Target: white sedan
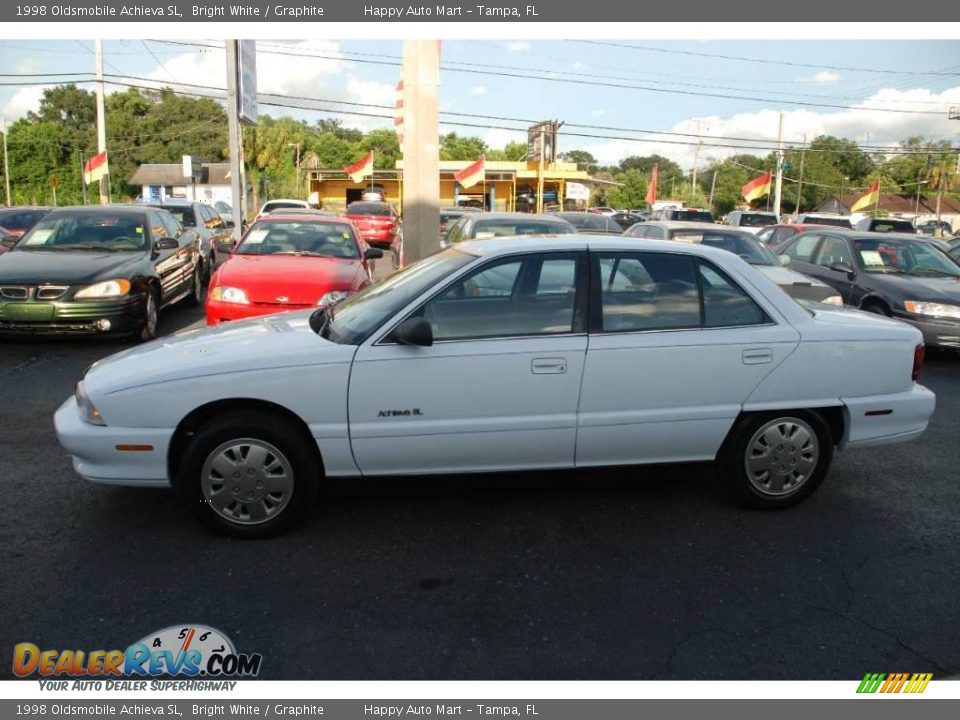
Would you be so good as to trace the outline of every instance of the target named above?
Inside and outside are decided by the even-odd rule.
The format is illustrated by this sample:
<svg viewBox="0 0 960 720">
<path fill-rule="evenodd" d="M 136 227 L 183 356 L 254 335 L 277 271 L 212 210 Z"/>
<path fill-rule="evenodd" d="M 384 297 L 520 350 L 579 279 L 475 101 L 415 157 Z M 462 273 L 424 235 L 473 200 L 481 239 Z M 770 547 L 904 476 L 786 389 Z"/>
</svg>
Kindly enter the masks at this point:
<svg viewBox="0 0 960 720">
<path fill-rule="evenodd" d="M 917 382 L 923 357 L 921 333 L 906 324 L 873 315 L 796 303 L 770 280 L 732 253 L 711 247 L 606 236 L 566 235 L 465 242 L 415 264 L 332 308 L 271 316 L 175 335 L 107 358 L 93 366 L 55 416 L 57 433 L 80 475 L 95 483 L 177 488 L 212 525 L 234 535 L 265 535 L 288 527 L 310 507 L 322 478 L 507 471 L 717 460 L 741 501 L 762 508 L 788 507 L 812 494 L 828 471 L 834 449 L 909 440 L 922 434 L 934 409 L 935 396 Z"/>
</svg>

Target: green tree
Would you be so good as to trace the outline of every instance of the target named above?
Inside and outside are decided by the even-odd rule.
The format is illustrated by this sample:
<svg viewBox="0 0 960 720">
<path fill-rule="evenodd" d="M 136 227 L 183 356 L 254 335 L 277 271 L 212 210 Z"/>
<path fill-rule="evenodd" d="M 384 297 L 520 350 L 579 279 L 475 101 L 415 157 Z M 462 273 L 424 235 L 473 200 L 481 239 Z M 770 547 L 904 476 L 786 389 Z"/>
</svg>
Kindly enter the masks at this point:
<svg viewBox="0 0 960 720">
<path fill-rule="evenodd" d="M 611 207 L 627 209 L 646 207 L 646 195 L 648 187 L 648 180 L 644 173 L 637 169 L 629 169 L 617 175 L 614 180 L 621 184 L 606 191 L 606 202 Z"/>
<path fill-rule="evenodd" d="M 579 170 L 587 172 L 591 174 L 595 173 L 599 168 L 598 162 L 594 156 L 587 151 L 581 150 L 572 150 L 560 154 L 559 157 L 563 161 L 576 163 Z"/>
<path fill-rule="evenodd" d="M 458 136 L 454 131 L 440 137 L 440 160 L 475 160 L 487 152 L 487 146 L 480 138 L 474 137 Z"/>
</svg>

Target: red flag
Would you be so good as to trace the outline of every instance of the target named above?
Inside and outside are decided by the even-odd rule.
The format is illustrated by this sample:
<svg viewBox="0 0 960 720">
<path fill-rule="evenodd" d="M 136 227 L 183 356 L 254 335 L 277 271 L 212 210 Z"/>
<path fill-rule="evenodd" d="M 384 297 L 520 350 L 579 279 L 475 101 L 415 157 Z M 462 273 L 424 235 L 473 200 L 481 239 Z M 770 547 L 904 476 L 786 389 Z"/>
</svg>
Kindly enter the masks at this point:
<svg viewBox="0 0 960 720">
<path fill-rule="evenodd" d="M 109 173 L 107 155 L 107 150 L 92 157 L 85 163 L 83 175 L 85 184 L 88 184 L 100 180 L 100 178 Z"/>
<path fill-rule="evenodd" d="M 352 165 L 342 168 L 346 172 L 354 183 L 361 183 L 365 177 L 373 175 L 374 166 L 373 159 L 373 151 L 371 150 L 366 156 L 356 163 Z"/>
<path fill-rule="evenodd" d="M 462 187 L 467 188 L 485 180 L 485 157 L 481 156 L 478 160 L 459 171 L 454 174 L 455 179 Z"/>
<path fill-rule="evenodd" d="M 769 195 L 771 187 L 772 174 L 768 172 L 751 180 L 741 187 L 741 192 L 745 199 L 749 202 L 764 196 Z"/>
<path fill-rule="evenodd" d="M 651 178 L 646 197 L 646 203 L 652 207 L 657 200 L 658 180 L 658 164 L 655 165 L 652 171 Z"/>
</svg>

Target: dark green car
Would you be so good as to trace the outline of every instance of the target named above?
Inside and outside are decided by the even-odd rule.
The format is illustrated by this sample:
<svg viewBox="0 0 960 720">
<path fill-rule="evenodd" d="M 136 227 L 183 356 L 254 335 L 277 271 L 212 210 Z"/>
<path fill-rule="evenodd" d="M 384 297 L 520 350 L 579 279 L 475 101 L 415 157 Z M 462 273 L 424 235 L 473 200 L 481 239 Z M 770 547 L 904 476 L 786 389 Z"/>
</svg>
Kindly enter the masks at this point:
<svg viewBox="0 0 960 720">
<path fill-rule="evenodd" d="M 186 230 L 166 210 L 120 205 L 56 208 L 28 232 L 10 251 L 0 256 L 0 334 L 28 334 L 118 335 L 144 341 L 156 337 L 158 310 L 181 300 L 198 306 L 202 292 L 202 265 L 195 231 Z"/>
</svg>

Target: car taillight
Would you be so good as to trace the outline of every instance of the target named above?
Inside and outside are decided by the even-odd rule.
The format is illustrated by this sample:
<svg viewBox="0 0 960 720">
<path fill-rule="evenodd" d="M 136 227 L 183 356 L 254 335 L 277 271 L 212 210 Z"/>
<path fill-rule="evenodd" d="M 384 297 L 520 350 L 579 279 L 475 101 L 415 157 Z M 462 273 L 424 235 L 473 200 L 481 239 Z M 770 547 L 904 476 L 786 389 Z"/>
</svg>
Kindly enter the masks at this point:
<svg viewBox="0 0 960 720">
<path fill-rule="evenodd" d="M 923 344 L 918 344 L 915 349 L 912 373 L 912 380 L 915 382 L 919 380 L 924 362 L 925 354 L 925 348 Z"/>
</svg>

